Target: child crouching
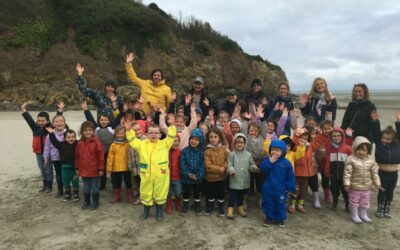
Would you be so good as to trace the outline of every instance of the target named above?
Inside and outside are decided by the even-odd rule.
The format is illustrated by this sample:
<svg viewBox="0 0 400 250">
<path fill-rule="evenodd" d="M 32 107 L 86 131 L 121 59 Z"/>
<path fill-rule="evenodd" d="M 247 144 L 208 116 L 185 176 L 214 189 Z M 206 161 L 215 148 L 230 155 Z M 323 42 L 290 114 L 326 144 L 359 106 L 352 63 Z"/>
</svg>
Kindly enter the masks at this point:
<svg viewBox="0 0 400 250">
<path fill-rule="evenodd" d="M 286 211 L 286 202 L 287 194 L 293 193 L 295 190 L 295 177 L 291 163 L 285 158 L 286 150 L 286 143 L 280 140 L 273 140 L 269 148 L 269 156 L 261 163 L 260 168 L 263 173 L 265 173 L 265 179 L 262 190 L 262 209 L 266 217 L 263 226 L 269 227 L 274 221 L 277 222 L 280 227 L 284 227 L 284 222 L 287 218 Z"/>
</svg>

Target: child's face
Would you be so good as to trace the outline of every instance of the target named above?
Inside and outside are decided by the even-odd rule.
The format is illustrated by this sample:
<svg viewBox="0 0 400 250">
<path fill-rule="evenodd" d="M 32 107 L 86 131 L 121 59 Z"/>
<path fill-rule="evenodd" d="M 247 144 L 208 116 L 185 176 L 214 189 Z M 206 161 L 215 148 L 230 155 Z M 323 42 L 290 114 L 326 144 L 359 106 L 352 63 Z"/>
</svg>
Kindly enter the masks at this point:
<svg viewBox="0 0 400 250">
<path fill-rule="evenodd" d="M 385 133 L 383 134 L 382 135 L 381 140 L 382 144 L 386 145 L 387 144 L 391 144 L 393 141 L 393 135 L 392 135 Z"/>
<path fill-rule="evenodd" d="M 245 139 L 242 137 L 238 137 L 235 141 L 235 150 L 242 151 L 244 150 L 245 146 Z"/>
<path fill-rule="evenodd" d="M 209 135 L 209 140 L 210 144 L 214 145 L 214 146 L 219 144 L 220 140 L 219 136 L 218 135 L 218 134 L 211 132 Z"/>
<path fill-rule="evenodd" d="M 74 133 L 67 133 L 64 139 L 68 144 L 73 144 L 76 140 L 76 134 Z"/>
<path fill-rule="evenodd" d="M 208 132 L 208 127 L 207 126 L 203 124 L 204 125 L 202 125 L 199 127 L 202 131 L 205 136 Z"/>
<path fill-rule="evenodd" d="M 233 122 L 230 124 L 230 128 L 232 135 L 234 135 L 240 132 L 240 127 L 238 123 L 237 122 Z"/>
<path fill-rule="evenodd" d="M 135 133 L 135 136 L 139 138 L 142 137 L 143 133 L 143 132 L 140 125 L 136 125 L 132 127 Z"/>
<path fill-rule="evenodd" d="M 225 123 L 229 121 L 229 117 L 228 115 L 223 113 L 224 114 L 220 114 L 218 118 L 218 120 L 221 124 Z"/>
<path fill-rule="evenodd" d="M 94 136 L 94 130 L 92 128 L 88 127 L 87 127 L 82 131 L 82 135 L 84 139 L 89 139 Z"/>
<path fill-rule="evenodd" d="M 149 129 L 148 134 L 148 138 L 150 141 L 154 143 L 157 142 L 161 135 L 160 133 L 160 129 L 158 128 L 152 127 L 150 128 Z"/>
<path fill-rule="evenodd" d="M 357 148 L 356 152 L 356 156 L 361 159 L 364 159 L 368 154 L 368 150 L 366 146 L 362 146 L 358 148 Z"/>
<path fill-rule="evenodd" d="M 103 126 L 103 128 L 108 126 L 110 122 L 109 118 L 105 116 L 100 116 L 99 123 L 102 128 Z"/>
<path fill-rule="evenodd" d="M 183 128 L 185 126 L 184 119 L 180 118 L 176 118 L 178 119 L 175 119 L 175 126 L 179 128 Z"/>
<path fill-rule="evenodd" d="M 310 138 L 310 135 L 308 134 L 304 134 L 300 136 L 300 139 L 302 139 L 308 142 Z"/>
<path fill-rule="evenodd" d="M 202 120 L 202 115 L 200 114 L 196 114 L 196 121 L 199 122 Z"/>
<path fill-rule="evenodd" d="M 179 148 L 180 142 L 180 138 L 179 137 L 175 137 L 173 145 L 174 150 L 175 149 Z"/>
<path fill-rule="evenodd" d="M 55 118 L 53 122 L 53 127 L 54 125 L 55 130 L 60 131 L 64 129 L 65 127 L 65 122 L 63 118 L 62 117 L 59 117 Z"/>
<path fill-rule="evenodd" d="M 194 148 L 198 147 L 200 143 L 200 139 L 197 137 L 191 137 L 189 141 L 189 145 L 193 148 Z"/>
<path fill-rule="evenodd" d="M 127 114 L 126 117 L 127 120 L 130 121 L 134 121 L 134 116 L 131 114 Z"/>
<path fill-rule="evenodd" d="M 123 140 L 125 137 L 125 131 L 123 130 L 119 130 L 119 131 L 115 133 L 115 138 L 118 140 Z"/>
<path fill-rule="evenodd" d="M 268 122 L 267 125 L 267 132 L 268 134 L 272 134 L 275 130 L 275 126 L 274 123 L 270 122 Z"/>
<path fill-rule="evenodd" d="M 255 127 L 250 127 L 249 129 L 249 133 L 248 133 L 251 138 L 256 138 L 258 136 L 258 132 L 259 133 L 257 128 Z"/>
<path fill-rule="evenodd" d="M 45 127 L 48 122 L 48 120 L 44 117 L 37 117 L 37 122 L 38 126 L 42 128 Z"/>
<path fill-rule="evenodd" d="M 322 131 L 324 136 L 328 136 L 329 134 L 333 129 L 333 127 L 329 125 L 325 124 L 327 125 L 325 125 L 322 127 Z"/>
<path fill-rule="evenodd" d="M 315 128 L 317 126 L 316 121 L 312 120 L 308 120 L 304 125 L 306 127 L 314 127 Z"/>
<path fill-rule="evenodd" d="M 273 147 L 271 150 L 270 155 L 271 153 L 271 157 L 275 157 L 278 158 L 282 156 L 283 154 L 282 150 L 278 148 Z"/>
<path fill-rule="evenodd" d="M 340 144 L 341 143 L 343 138 L 342 137 L 342 133 L 335 131 L 336 132 L 332 132 L 331 137 L 332 137 L 332 141 L 337 144 Z"/>
</svg>

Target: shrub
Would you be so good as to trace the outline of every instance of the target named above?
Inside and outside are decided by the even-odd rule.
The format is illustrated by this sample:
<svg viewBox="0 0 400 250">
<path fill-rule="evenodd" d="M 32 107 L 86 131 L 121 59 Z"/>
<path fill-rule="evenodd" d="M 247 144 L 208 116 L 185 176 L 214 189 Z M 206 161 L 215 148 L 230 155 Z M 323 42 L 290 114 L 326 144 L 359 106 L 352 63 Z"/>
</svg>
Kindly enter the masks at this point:
<svg viewBox="0 0 400 250">
<path fill-rule="evenodd" d="M 194 44 L 195 49 L 200 53 L 206 56 L 210 56 L 211 54 L 211 47 L 208 42 L 204 41 L 204 40 L 196 42 Z"/>
</svg>

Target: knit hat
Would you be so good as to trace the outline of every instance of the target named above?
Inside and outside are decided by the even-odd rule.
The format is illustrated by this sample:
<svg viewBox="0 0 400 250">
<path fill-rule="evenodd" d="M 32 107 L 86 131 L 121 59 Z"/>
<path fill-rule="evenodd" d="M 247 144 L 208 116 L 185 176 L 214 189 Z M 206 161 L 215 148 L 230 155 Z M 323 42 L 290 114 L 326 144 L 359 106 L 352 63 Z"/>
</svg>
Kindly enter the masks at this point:
<svg viewBox="0 0 400 250">
<path fill-rule="evenodd" d="M 107 79 L 105 83 L 105 87 L 107 86 L 111 86 L 115 88 L 116 90 L 117 86 L 117 82 L 114 78 L 110 78 L 108 79 Z"/>
<path fill-rule="evenodd" d="M 258 85 L 262 86 L 261 80 L 259 79 L 253 79 L 251 83 L 251 87 L 253 87 L 257 84 L 260 84 Z"/>
</svg>

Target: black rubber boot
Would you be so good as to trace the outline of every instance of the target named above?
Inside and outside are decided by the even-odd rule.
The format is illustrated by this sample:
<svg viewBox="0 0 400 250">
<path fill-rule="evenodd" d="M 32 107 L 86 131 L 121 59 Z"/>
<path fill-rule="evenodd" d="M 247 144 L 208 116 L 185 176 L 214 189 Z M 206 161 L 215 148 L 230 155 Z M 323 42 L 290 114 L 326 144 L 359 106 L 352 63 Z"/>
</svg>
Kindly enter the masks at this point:
<svg viewBox="0 0 400 250">
<path fill-rule="evenodd" d="M 52 191 L 52 181 L 46 181 L 46 185 L 47 183 L 46 188 L 45 194 L 46 193 L 51 193 Z"/>
<path fill-rule="evenodd" d="M 187 214 L 189 206 L 189 201 L 185 201 L 184 199 L 183 203 L 182 210 L 180 214 L 180 215 L 185 216 Z"/>
<path fill-rule="evenodd" d="M 158 221 L 162 221 L 164 219 L 163 214 L 163 206 L 161 205 L 156 205 L 156 220 Z"/>
<path fill-rule="evenodd" d="M 148 219 L 150 212 L 150 206 L 148 206 L 144 205 L 144 207 L 143 205 L 144 209 L 143 213 L 140 217 L 141 220 L 145 220 Z"/>
<path fill-rule="evenodd" d="M 39 191 L 39 193 L 42 193 L 46 191 L 47 187 L 47 181 L 44 181 L 43 179 L 43 186 L 42 187 Z"/>
<path fill-rule="evenodd" d="M 206 203 L 206 211 L 205 215 L 211 215 L 213 213 L 214 207 L 214 201 L 211 201 L 207 200 Z"/>
<path fill-rule="evenodd" d="M 96 210 L 99 206 L 99 194 L 98 192 L 96 193 L 92 193 L 92 197 L 93 201 L 92 206 L 89 208 L 92 210 Z"/>
<path fill-rule="evenodd" d="M 71 199 L 71 189 L 66 189 L 68 190 L 65 190 L 64 196 L 62 200 L 63 201 L 70 201 Z"/>
<path fill-rule="evenodd" d="M 218 201 L 218 215 L 222 217 L 226 216 L 225 215 L 224 208 L 224 202 Z"/>
<path fill-rule="evenodd" d="M 201 208 L 201 202 L 199 201 L 195 201 L 195 208 L 196 214 L 197 216 L 201 216 L 202 215 Z"/>
<path fill-rule="evenodd" d="M 384 210 L 384 203 L 380 202 L 379 204 L 378 202 L 377 208 L 376 217 L 381 218 L 385 217 L 384 216 L 383 212 Z"/>
<path fill-rule="evenodd" d="M 390 210 L 391 202 L 386 202 L 384 203 L 383 212 L 383 216 L 388 219 L 391 219 L 392 218 L 390 214 Z"/>
</svg>

